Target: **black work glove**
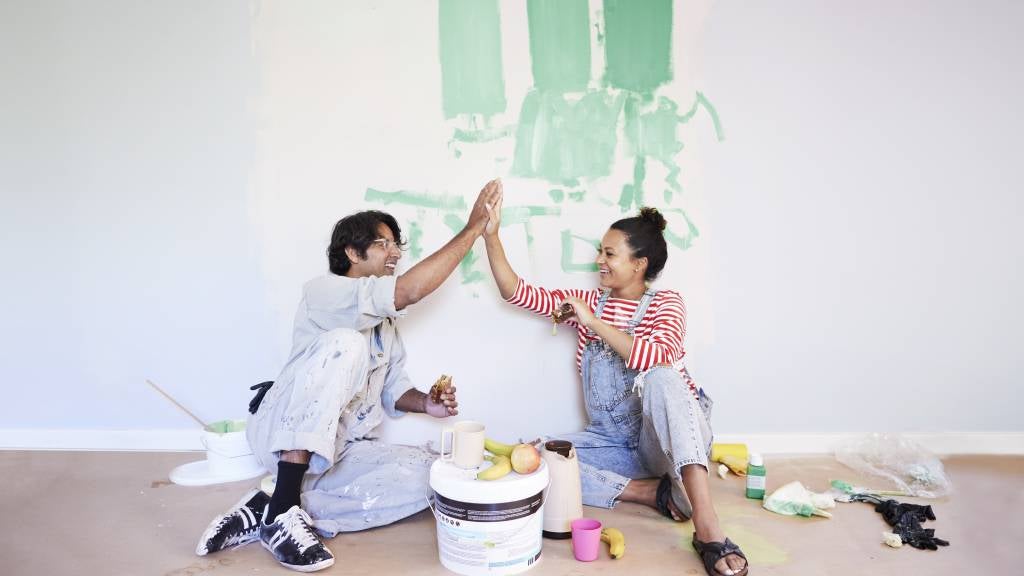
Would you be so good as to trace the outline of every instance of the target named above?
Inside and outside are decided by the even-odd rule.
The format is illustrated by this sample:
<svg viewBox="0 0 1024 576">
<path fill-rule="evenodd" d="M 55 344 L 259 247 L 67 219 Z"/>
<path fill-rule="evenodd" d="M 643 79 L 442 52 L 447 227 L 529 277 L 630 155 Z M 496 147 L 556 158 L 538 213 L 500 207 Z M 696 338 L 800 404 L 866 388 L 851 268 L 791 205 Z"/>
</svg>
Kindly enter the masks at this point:
<svg viewBox="0 0 1024 576">
<path fill-rule="evenodd" d="M 918 520 L 911 514 L 907 512 L 894 527 L 894 532 L 900 536 L 904 543 L 918 549 L 938 550 L 938 546 L 948 546 L 949 542 L 934 536 L 934 529 L 924 529 Z"/>
<path fill-rule="evenodd" d="M 249 404 L 249 411 L 251 414 L 255 414 L 264 397 L 274 382 L 272 381 L 267 381 L 251 386 L 250 390 L 258 390 L 256 394 Z"/>
<path fill-rule="evenodd" d="M 892 526 L 896 526 L 905 515 L 910 514 L 919 522 L 937 519 L 930 505 L 919 505 L 907 503 L 902 503 L 889 499 L 875 506 L 875 511 L 881 513 L 885 521 Z"/>
</svg>

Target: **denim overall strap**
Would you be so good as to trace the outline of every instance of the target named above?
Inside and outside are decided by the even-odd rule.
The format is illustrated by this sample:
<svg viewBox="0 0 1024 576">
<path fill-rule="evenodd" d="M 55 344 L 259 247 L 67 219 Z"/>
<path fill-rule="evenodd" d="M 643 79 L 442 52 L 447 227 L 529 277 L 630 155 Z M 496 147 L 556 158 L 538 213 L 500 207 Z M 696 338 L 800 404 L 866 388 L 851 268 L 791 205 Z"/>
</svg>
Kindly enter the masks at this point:
<svg viewBox="0 0 1024 576">
<path fill-rule="evenodd" d="M 656 291 L 648 288 L 643 295 L 632 318 L 628 323 L 626 333 L 632 336 L 636 328 L 641 322 L 651 302 L 656 294 Z"/>
<path fill-rule="evenodd" d="M 599 319 L 600 319 L 604 307 L 610 296 L 610 289 L 602 291 L 594 311 L 594 316 Z M 588 339 L 593 339 L 598 336 L 588 327 L 586 330 L 586 335 Z"/>
</svg>

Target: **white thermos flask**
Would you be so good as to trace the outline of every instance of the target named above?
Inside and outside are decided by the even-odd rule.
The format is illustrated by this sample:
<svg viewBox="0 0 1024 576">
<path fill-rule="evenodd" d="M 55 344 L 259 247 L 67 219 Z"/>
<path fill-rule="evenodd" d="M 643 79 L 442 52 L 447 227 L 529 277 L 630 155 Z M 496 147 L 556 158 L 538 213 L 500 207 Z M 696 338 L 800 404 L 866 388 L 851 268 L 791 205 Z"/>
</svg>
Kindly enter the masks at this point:
<svg viewBox="0 0 1024 576">
<path fill-rule="evenodd" d="M 559 539 L 567 539 L 571 537 L 571 522 L 582 517 L 582 500 L 580 472 L 576 452 L 571 442 L 563 440 L 552 440 L 545 443 L 542 457 L 546 463 L 550 474 L 550 480 L 544 495 L 543 537 Z"/>
</svg>

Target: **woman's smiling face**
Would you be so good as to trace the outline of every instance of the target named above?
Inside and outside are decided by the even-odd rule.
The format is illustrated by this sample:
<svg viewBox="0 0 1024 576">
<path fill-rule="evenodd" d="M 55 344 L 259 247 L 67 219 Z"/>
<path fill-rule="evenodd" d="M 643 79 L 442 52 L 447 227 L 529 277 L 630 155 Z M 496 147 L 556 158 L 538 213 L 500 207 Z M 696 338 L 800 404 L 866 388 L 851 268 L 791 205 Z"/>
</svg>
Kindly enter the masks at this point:
<svg viewBox="0 0 1024 576">
<path fill-rule="evenodd" d="M 623 292 L 630 294 L 639 288 L 641 293 L 645 287 L 644 276 L 646 269 L 646 258 L 638 259 L 634 258 L 625 233 L 616 229 L 609 229 L 603 237 L 596 261 L 599 271 L 600 285 L 605 288 L 612 289 L 612 296 L 618 296 Z"/>
</svg>

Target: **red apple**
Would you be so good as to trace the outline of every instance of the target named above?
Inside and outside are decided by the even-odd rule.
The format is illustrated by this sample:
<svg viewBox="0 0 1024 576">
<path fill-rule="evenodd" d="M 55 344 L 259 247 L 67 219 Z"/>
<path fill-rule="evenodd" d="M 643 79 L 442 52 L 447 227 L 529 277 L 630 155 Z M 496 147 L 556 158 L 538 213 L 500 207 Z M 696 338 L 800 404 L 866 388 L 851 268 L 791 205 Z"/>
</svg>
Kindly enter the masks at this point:
<svg viewBox="0 0 1024 576">
<path fill-rule="evenodd" d="M 530 474 L 539 468 L 541 461 L 541 457 L 539 452 L 533 445 L 527 444 L 519 444 L 513 448 L 511 455 L 512 469 L 521 474 Z"/>
</svg>

